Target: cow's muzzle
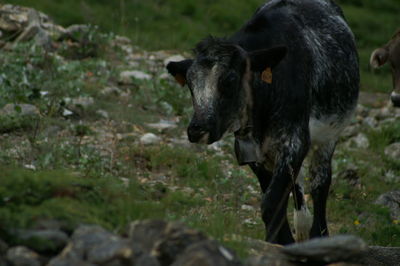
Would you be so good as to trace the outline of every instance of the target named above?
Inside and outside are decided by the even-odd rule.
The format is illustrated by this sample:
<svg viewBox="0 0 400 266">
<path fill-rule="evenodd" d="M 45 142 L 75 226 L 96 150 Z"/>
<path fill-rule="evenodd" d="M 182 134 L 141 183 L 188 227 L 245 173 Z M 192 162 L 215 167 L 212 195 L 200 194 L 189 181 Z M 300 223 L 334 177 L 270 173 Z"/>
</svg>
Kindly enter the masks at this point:
<svg viewBox="0 0 400 266">
<path fill-rule="evenodd" d="M 195 143 L 201 143 L 205 144 L 209 143 L 209 132 L 207 127 L 196 122 L 191 122 L 187 130 L 188 137 L 190 142 Z"/>
<path fill-rule="evenodd" d="M 395 92 L 392 92 L 391 96 L 391 100 L 394 106 L 396 107 L 400 107 L 400 94 Z"/>
</svg>

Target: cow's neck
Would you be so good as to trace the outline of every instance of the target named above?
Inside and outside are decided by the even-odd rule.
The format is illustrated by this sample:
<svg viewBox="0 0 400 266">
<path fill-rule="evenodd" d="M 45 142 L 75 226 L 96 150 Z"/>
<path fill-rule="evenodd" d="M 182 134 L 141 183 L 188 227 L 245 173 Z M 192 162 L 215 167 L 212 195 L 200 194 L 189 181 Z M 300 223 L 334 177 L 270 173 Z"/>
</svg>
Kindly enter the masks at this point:
<svg viewBox="0 0 400 266">
<path fill-rule="evenodd" d="M 247 164 L 259 161 L 260 157 L 260 150 L 258 144 L 254 138 L 253 133 L 253 108 L 254 104 L 253 93 L 251 83 L 251 76 L 250 65 L 248 61 L 246 72 L 243 79 L 243 85 L 245 96 L 245 100 L 243 109 L 241 113 L 240 124 L 240 128 L 235 133 L 235 151 L 238 162 L 241 165 Z"/>
</svg>

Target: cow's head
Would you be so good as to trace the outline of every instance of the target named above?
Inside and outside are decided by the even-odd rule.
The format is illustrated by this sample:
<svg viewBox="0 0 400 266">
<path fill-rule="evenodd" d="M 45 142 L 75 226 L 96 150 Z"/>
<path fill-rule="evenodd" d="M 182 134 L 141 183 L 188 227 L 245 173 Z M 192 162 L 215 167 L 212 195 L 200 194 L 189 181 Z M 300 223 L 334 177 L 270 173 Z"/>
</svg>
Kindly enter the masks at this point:
<svg viewBox="0 0 400 266">
<path fill-rule="evenodd" d="M 375 68 L 382 66 L 387 62 L 389 62 L 391 66 L 393 79 L 393 91 L 391 95 L 391 99 L 395 107 L 400 107 L 400 29 L 388 43 L 384 46 L 373 51 L 370 61 L 371 66 Z"/>
<path fill-rule="evenodd" d="M 273 68 L 286 55 L 286 48 L 280 47 L 248 53 L 239 46 L 224 40 L 213 38 L 208 38 L 197 45 L 195 49 L 195 58 L 178 62 L 172 62 L 167 65 L 168 72 L 183 86 L 187 84 L 191 92 L 194 111 L 193 116 L 187 131 L 189 140 L 196 143 L 205 143 L 210 144 L 221 139 L 224 133 L 238 130 L 241 126 L 241 122 L 246 114 L 247 105 L 250 100 L 250 82 L 254 73 L 258 73 L 260 77 L 264 70 Z"/>
</svg>

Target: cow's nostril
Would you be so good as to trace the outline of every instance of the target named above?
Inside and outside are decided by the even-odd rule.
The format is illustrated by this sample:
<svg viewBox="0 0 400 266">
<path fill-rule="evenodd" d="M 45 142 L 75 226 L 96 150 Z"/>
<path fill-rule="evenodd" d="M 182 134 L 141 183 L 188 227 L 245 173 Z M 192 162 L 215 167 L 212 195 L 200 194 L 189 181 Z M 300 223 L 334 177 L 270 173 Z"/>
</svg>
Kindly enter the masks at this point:
<svg viewBox="0 0 400 266">
<path fill-rule="evenodd" d="M 196 123 L 191 123 L 187 130 L 188 136 L 190 141 L 192 142 L 196 142 L 200 141 L 203 136 L 207 133 L 207 130 L 203 127 Z"/>
</svg>

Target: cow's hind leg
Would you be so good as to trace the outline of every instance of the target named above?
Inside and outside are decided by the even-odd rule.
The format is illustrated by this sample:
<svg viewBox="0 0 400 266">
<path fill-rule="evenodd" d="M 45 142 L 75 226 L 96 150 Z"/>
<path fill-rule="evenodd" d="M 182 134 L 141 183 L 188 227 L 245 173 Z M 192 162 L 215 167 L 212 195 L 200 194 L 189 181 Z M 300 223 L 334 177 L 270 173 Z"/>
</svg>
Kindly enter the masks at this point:
<svg viewBox="0 0 400 266">
<path fill-rule="evenodd" d="M 311 194 L 313 202 L 314 211 L 313 212 L 314 216 L 313 220 L 313 224 L 310 233 L 311 238 L 315 237 L 328 236 L 328 231 L 326 219 L 326 205 L 329 192 L 329 188 L 331 183 L 331 174 L 332 176 L 331 162 L 336 143 L 336 141 L 332 141 L 330 142 L 316 146 L 312 153 L 311 160 L 310 170 L 311 178 Z"/>
<path fill-rule="evenodd" d="M 294 221 L 293 219 L 295 234 L 295 238 L 296 242 L 304 241 L 310 238 L 310 231 L 312 224 L 312 216 L 308 210 L 304 196 L 304 168 L 302 167 L 297 179 L 295 186 L 293 190 L 294 208 L 295 206 L 294 215 Z"/>
</svg>

